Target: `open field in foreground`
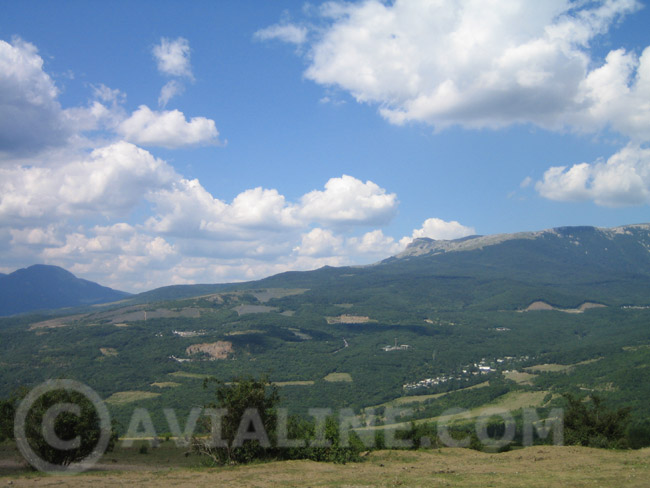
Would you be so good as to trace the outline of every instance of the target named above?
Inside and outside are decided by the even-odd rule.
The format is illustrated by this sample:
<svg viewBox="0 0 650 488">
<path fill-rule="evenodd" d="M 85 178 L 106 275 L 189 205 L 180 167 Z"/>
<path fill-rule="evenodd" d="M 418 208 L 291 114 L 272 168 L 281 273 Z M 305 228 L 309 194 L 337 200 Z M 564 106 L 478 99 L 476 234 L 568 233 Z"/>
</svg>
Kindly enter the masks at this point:
<svg viewBox="0 0 650 488">
<path fill-rule="evenodd" d="M 101 465 L 91 472 L 75 475 L 10 474 L 0 469 L 0 486 L 28 487 L 70 486 L 74 487 L 91 486 L 95 488 L 121 486 L 158 487 L 162 486 L 187 487 L 217 486 L 240 487 L 428 487 L 443 486 L 466 487 L 584 487 L 605 486 L 647 487 L 650 476 L 650 449 L 635 451 L 613 451 L 574 447 L 537 446 L 499 454 L 488 454 L 466 449 L 450 449 L 419 451 L 382 451 L 371 453 L 364 462 L 341 465 L 308 461 L 289 461 L 223 468 L 173 468 L 150 465 Z"/>
</svg>

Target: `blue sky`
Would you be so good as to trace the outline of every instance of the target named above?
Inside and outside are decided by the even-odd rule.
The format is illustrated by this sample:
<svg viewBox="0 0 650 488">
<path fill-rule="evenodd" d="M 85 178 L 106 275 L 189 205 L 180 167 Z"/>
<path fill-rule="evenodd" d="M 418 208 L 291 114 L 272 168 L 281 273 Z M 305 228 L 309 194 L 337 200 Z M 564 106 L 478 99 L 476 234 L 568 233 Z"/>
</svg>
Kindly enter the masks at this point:
<svg viewBox="0 0 650 488">
<path fill-rule="evenodd" d="M 650 40 L 650 8 L 639 0 L 580 1 L 415 1 L 307 2 L 292 1 L 202 2 L 140 1 L 0 2 L 0 273 L 37 263 L 58 264 L 85 278 L 132 292 L 174 283 L 224 282 L 258 278 L 286 270 L 374 262 L 401 251 L 414 236 L 444 239 L 572 225 L 614 226 L 648 221 L 650 194 Z"/>
</svg>

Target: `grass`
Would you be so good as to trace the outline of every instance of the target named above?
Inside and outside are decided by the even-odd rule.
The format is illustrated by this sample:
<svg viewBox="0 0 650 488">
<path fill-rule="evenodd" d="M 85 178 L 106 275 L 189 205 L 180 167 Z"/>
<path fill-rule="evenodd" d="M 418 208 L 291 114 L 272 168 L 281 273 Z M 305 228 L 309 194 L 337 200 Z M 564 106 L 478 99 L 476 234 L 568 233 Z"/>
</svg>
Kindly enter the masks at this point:
<svg viewBox="0 0 650 488">
<path fill-rule="evenodd" d="M 442 421 L 447 422 L 452 422 L 458 419 L 467 420 L 462 417 L 468 417 L 475 418 L 481 415 L 488 409 L 493 409 L 511 411 L 526 407 L 541 406 L 548 391 L 513 391 L 505 394 L 498 398 L 494 401 L 473 409 L 467 411 L 470 416 L 464 415 L 465 416 L 456 415 L 450 416 L 446 415 L 414 420 L 415 424 L 424 424 Z M 360 431 L 393 429 L 403 429 L 409 426 L 411 422 L 407 421 L 377 426 L 363 427 L 354 430 Z"/>
<path fill-rule="evenodd" d="M 287 386 L 310 386 L 314 385 L 315 382 L 311 380 L 295 380 L 293 381 L 271 382 L 275 385 L 280 387 Z"/>
<path fill-rule="evenodd" d="M 532 381 L 537 375 L 525 372 L 513 371 L 508 372 L 503 374 L 506 380 L 511 380 L 519 384 L 532 385 Z"/>
<path fill-rule="evenodd" d="M 153 398 L 160 396 L 160 393 L 151 392 L 143 391 L 125 391 L 121 392 L 117 392 L 113 394 L 105 400 L 107 404 L 112 404 L 116 405 L 129 403 L 142 400 Z"/>
<path fill-rule="evenodd" d="M 565 365 L 553 363 L 554 364 L 544 364 L 531 366 L 523 369 L 528 371 L 535 372 L 568 372 L 577 366 L 581 366 L 594 363 L 604 358 L 600 357 L 598 358 L 590 359 L 573 364 Z"/>
<path fill-rule="evenodd" d="M 181 386 L 181 384 L 176 382 L 155 382 L 150 384 L 153 386 L 160 388 L 172 388 L 176 387 Z"/>
<path fill-rule="evenodd" d="M 481 388 L 489 386 L 489 380 L 481 383 L 464 388 L 457 389 L 452 391 L 426 395 L 417 395 L 403 396 L 376 406 L 366 408 L 366 410 L 371 409 L 376 409 L 382 407 L 397 407 L 414 403 L 423 403 L 433 399 L 436 399 L 456 392 Z"/>
<path fill-rule="evenodd" d="M 215 486 L 268 488 L 273 487 L 414 487 L 451 486 L 463 488 L 494 487 L 504 488 L 525 487 L 537 488 L 610 486 L 645 487 L 650 476 L 650 449 L 635 451 L 613 451 L 578 447 L 536 446 L 498 454 L 483 453 L 467 449 L 453 449 L 406 451 L 377 451 L 366 456 L 364 462 L 338 465 L 308 461 L 286 461 L 217 468 L 196 467 L 201 464 L 193 454 L 185 458 L 183 450 L 174 448 L 172 443 L 165 442 L 158 448 L 148 450 L 148 454 L 138 454 L 137 445 L 128 451 L 120 449 L 105 456 L 98 469 L 77 475 L 33 475 L 24 470 L 0 471 L 2 483 L 18 487 L 47 486 L 92 487 L 125 486 L 159 487 L 164 486 L 191 486 L 202 487 Z"/>
<path fill-rule="evenodd" d="M 353 380 L 352 376 L 348 373 L 331 373 L 326 376 L 323 379 L 328 382 L 352 382 Z"/>
<path fill-rule="evenodd" d="M 173 372 L 168 374 L 171 376 L 182 378 L 203 379 L 209 378 L 213 376 L 212 375 L 206 374 L 192 373 L 180 371 L 176 371 L 178 372 Z"/>
</svg>

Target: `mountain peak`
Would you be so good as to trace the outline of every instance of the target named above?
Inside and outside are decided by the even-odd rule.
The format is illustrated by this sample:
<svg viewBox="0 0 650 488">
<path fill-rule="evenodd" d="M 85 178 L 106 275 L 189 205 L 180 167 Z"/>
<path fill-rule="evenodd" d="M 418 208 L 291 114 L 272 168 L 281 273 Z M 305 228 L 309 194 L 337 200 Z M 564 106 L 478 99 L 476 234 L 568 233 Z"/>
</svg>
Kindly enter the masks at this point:
<svg viewBox="0 0 650 488">
<path fill-rule="evenodd" d="M 434 255 L 449 252 L 471 251 L 513 240 L 533 240 L 548 236 L 554 236 L 562 238 L 577 238 L 583 235 L 598 235 L 604 238 L 612 239 L 617 236 L 632 235 L 639 232 L 646 233 L 650 239 L 650 224 L 642 223 L 609 228 L 601 228 L 590 226 L 569 226 L 553 228 L 539 231 L 521 232 L 508 234 L 480 235 L 470 236 L 453 240 L 438 240 L 427 238 L 416 238 L 409 244 L 405 250 L 394 257 L 399 259 L 424 255 Z"/>
<path fill-rule="evenodd" d="M 78 278 L 73 274 L 61 267 L 41 264 L 37 264 L 17 270 L 7 275 L 0 275 L 0 316 L 40 310 L 104 303 L 119 300 L 130 294 L 105 287 L 90 281 Z"/>
</svg>

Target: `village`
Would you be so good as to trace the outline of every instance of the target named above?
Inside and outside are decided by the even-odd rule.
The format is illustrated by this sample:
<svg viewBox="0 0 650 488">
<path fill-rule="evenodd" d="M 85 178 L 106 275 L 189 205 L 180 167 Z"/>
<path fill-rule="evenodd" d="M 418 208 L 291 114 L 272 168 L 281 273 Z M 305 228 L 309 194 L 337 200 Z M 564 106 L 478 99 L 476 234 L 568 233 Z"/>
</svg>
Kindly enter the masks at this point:
<svg viewBox="0 0 650 488">
<path fill-rule="evenodd" d="M 505 365 L 523 362 L 529 360 L 529 356 L 522 356 L 518 357 L 508 356 L 501 358 L 496 358 L 490 361 L 483 357 L 478 363 L 474 363 L 462 366 L 458 372 L 454 374 L 445 374 L 430 378 L 426 378 L 415 382 L 403 384 L 403 389 L 408 390 L 412 390 L 422 388 L 431 388 L 453 381 L 468 381 L 475 376 L 486 375 L 497 372 Z M 508 373 L 508 370 L 503 371 Z"/>
</svg>

